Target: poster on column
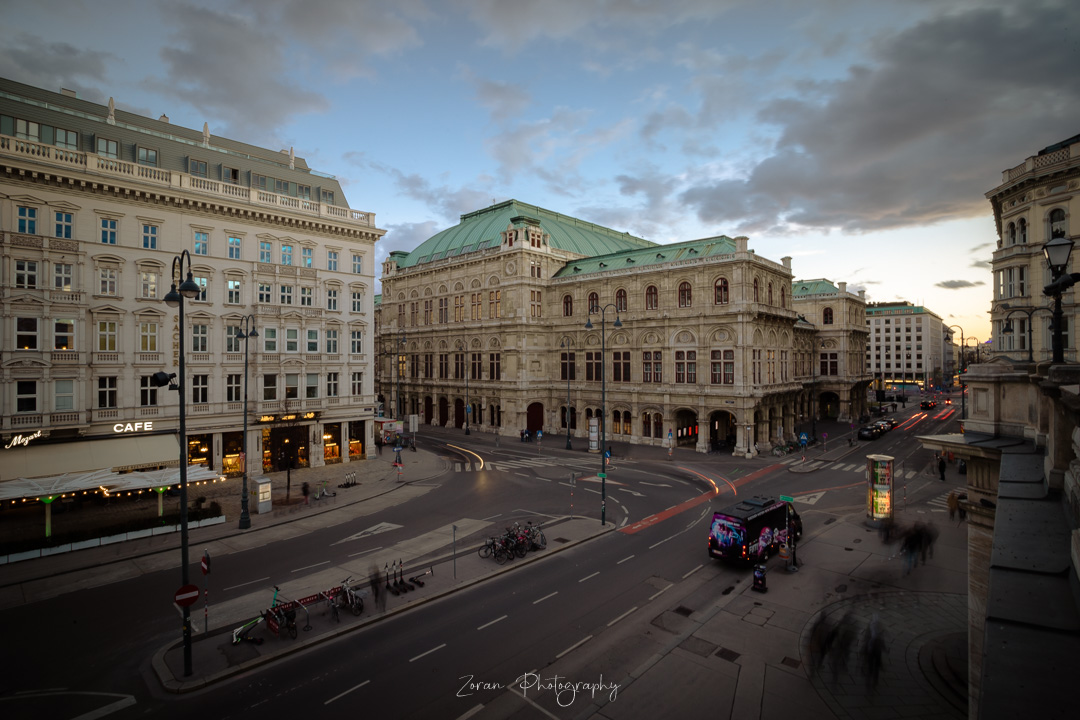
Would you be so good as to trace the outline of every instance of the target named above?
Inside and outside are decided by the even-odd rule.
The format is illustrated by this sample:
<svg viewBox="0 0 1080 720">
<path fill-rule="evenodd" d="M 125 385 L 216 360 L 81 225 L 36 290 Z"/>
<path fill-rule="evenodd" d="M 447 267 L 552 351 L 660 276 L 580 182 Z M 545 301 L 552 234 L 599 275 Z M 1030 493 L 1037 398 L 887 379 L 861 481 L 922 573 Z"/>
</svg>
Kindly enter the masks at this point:
<svg viewBox="0 0 1080 720">
<path fill-rule="evenodd" d="M 867 455 L 867 517 L 872 520 L 879 521 L 886 520 L 892 517 L 893 475 L 893 457 L 882 455 Z"/>
<path fill-rule="evenodd" d="M 589 452 L 599 452 L 599 425 L 597 417 L 591 417 L 589 420 Z"/>
</svg>

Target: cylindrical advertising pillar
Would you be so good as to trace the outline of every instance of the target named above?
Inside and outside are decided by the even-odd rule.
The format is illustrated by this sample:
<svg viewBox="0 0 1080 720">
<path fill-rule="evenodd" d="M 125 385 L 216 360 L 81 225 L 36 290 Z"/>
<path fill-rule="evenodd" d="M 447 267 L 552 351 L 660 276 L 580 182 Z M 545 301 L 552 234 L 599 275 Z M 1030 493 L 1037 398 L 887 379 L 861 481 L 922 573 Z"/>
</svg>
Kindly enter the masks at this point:
<svg viewBox="0 0 1080 720">
<path fill-rule="evenodd" d="M 868 524 L 872 527 L 877 527 L 893 518 L 893 466 L 894 460 L 893 456 L 877 455 L 867 455 L 867 514 Z"/>
</svg>

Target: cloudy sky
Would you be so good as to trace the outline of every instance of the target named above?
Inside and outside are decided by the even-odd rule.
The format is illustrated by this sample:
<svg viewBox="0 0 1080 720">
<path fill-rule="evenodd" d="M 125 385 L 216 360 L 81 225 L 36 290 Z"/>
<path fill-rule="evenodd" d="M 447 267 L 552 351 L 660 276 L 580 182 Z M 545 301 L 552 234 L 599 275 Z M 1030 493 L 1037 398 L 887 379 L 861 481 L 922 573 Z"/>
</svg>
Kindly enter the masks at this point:
<svg viewBox="0 0 1080 720">
<path fill-rule="evenodd" d="M 52 90 L 75 89 L 79 96 L 156 118 L 167 113 L 170 122 L 277 149 L 291 147 L 314 168 L 338 176 L 352 208 L 372 212 L 387 233 L 376 259 L 395 249 L 410 249 L 471 211 L 511 197 L 663 243 L 720 235 L 749 235 L 751 248 L 773 260 L 791 255 L 797 279 L 825 278 L 865 290 L 870 301 L 908 300 L 925 306 L 980 340 L 988 339 L 991 286 L 989 262 L 997 238 L 985 192 L 1001 183 L 1001 171 L 1080 130 L 1080 2 L 1069 0 L 239 0 L 156 2 L 152 0 L 0 0 L 0 76 Z"/>
</svg>

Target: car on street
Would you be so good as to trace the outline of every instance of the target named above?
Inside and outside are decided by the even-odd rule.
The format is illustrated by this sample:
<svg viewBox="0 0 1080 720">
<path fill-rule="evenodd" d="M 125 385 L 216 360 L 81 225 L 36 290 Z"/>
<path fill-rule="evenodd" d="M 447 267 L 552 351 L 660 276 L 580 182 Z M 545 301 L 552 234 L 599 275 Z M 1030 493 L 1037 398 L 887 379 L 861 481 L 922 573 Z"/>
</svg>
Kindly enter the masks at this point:
<svg viewBox="0 0 1080 720">
<path fill-rule="evenodd" d="M 898 423 L 894 418 L 888 417 L 880 420 L 873 424 L 881 426 L 884 430 L 886 432 L 890 431 L 898 425 Z"/>
<path fill-rule="evenodd" d="M 860 428 L 858 432 L 858 439 L 863 440 L 874 440 L 879 438 L 883 431 L 875 425 L 867 425 Z"/>
<path fill-rule="evenodd" d="M 953 403 L 952 402 L 951 398 L 945 398 L 944 403 L 946 405 L 950 405 Z"/>
<path fill-rule="evenodd" d="M 932 400 L 925 400 L 920 403 L 920 408 L 924 410 L 928 410 L 933 409 L 937 405 L 936 401 Z"/>
</svg>

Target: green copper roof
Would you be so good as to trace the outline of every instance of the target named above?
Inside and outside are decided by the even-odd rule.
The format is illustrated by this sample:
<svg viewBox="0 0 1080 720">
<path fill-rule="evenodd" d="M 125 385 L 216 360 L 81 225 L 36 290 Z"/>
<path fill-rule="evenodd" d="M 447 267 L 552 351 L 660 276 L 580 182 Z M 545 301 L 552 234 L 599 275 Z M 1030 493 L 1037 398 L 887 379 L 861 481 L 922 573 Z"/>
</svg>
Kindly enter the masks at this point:
<svg viewBox="0 0 1080 720">
<path fill-rule="evenodd" d="M 405 257 L 397 260 L 399 268 L 406 268 L 429 261 L 442 259 L 497 246 L 501 243 L 501 233 L 510 226 L 521 227 L 536 221 L 548 236 L 552 248 L 587 256 L 604 255 L 625 250 L 655 247 L 654 243 L 598 225 L 513 200 L 510 200 L 487 208 L 462 215 L 460 223 L 442 231 L 422 243 Z"/>
<path fill-rule="evenodd" d="M 554 278 L 631 268 L 636 268 L 695 258 L 703 258 L 735 253 L 735 241 L 725 236 L 708 238 L 666 245 L 652 244 L 647 247 L 630 249 L 598 256 L 571 260 L 564 267 L 554 274 Z"/>
<path fill-rule="evenodd" d="M 831 282 L 825 279 L 815 279 L 813 280 L 797 280 L 792 282 L 792 294 L 793 298 L 803 296 L 807 296 L 821 294 L 834 294 L 838 292 L 838 288 Z"/>
</svg>

